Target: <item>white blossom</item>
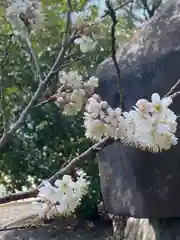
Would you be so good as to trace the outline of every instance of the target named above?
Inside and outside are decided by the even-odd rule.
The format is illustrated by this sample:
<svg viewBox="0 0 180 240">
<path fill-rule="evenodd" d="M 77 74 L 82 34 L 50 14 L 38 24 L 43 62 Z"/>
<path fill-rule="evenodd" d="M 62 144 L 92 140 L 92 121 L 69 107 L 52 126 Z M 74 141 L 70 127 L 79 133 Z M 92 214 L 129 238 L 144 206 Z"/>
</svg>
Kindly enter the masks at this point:
<svg viewBox="0 0 180 240">
<path fill-rule="evenodd" d="M 74 190 L 75 194 L 79 200 L 83 197 L 82 196 L 86 195 L 88 190 L 88 186 L 90 182 L 86 180 L 86 175 L 84 172 L 79 178 L 78 176 L 76 183 L 75 181 Z"/>
<path fill-rule="evenodd" d="M 74 89 L 79 88 L 81 88 L 82 84 L 82 76 L 77 73 L 79 72 L 75 71 L 70 71 L 67 73 L 63 71 L 61 72 L 59 72 L 59 77 L 60 83 L 66 86 L 71 87 Z"/>
<path fill-rule="evenodd" d="M 71 116 L 77 114 L 77 113 L 79 109 L 77 107 L 76 103 L 70 102 L 64 105 L 64 107 L 63 114 L 69 116 Z"/>
<path fill-rule="evenodd" d="M 82 38 L 78 38 L 73 42 L 76 44 L 80 45 L 80 49 L 82 53 L 86 53 L 89 52 L 94 51 L 97 45 L 97 42 L 91 38 L 84 35 L 82 36 L 80 37 Z"/>
<path fill-rule="evenodd" d="M 44 20 L 44 16 L 42 10 L 42 5 L 40 1 L 34 0 L 15 0 L 10 4 L 6 11 L 7 20 L 11 23 L 13 27 L 17 32 L 24 33 L 29 29 L 29 30 L 35 28 L 33 29 L 39 28 Z"/>
<path fill-rule="evenodd" d="M 72 214 L 80 203 L 84 195 L 87 194 L 89 182 L 84 178 L 84 174 L 83 174 L 77 178 L 77 181 L 73 181 L 71 177 L 68 175 L 64 175 L 62 179 L 57 179 L 54 184 L 54 186 L 47 181 L 43 181 L 43 186 L 39 188 L 39 194 L 38 196 L 42 198 L 45 202 L 36 204 L 36 207 L 40 218 L 45 218 L 43 217 L 51 218 L 55 215 L 60 214 L 60 215 L 64 215 L 66 216 Z"/>
<path fill-rule="evenodd" d="M 89 85 L 95 88 L 98 87 L 99 83 L 99 79 L 96 77 L 93 76 L 89 78 L 88 83 L 89 84 L 91 84 Z"/>
<path fill-rule="evenodd" d="M 92 116 L 90 117 L 97 118 L 101 110 L 101 104 L 97 101 L 95 97 L 92 96 L 88 101 L 89 101 L 86 107 L 87 112 Z"/>
<path fill-rule="evenodd" d="M 88 138 L 95 139 L 93 140 L 99 141 L 103 136 L 105 131 L 105 127 L 104 123 L 101 120 L 97 119 L 93 119 L 88 113 L 86 116 L 85 114 L 85 119 L 84 123 L 86 130 L 85 136 Z"/>
<path fill-rule="evenodd" d="M 137 108 L 136 111 L 137 109 L 144 114 L 147 114 L 148 112 L 152 112 L 153 107 L 151 103 L 150 103 L 145 99 L 142 99 L 138 100 L 136 104 Z"/>
<path fill-rule="evenodd" d="M 43 186 L 39 188 L 39 196 L 45 198 L 43 199 L 47 199 L 51 202 L 54 203 L 58 201 L 60 197 L 57 193 L 58 191 L 58 189 L 54 187 L 47 181 L 43 181 Z"/>
<path fill-rule="evenodd" d="M 84 82 L 82 76 L 77 73 L 79 72 L 75 71 L 70 71 L 66 73 L 67 72 L 61 71 L 63 72 L 59 72 L 59 80 L 61 85 L 56 94 L 56 100 L 55 102 L 57 106 L 63 109 L 63 114 L 68 115 L 74 115 L 81 111 L 88 99 L 88 97 L 92 96 L 95 90 L 95 89 L 98 85 L 98 78 L 92 77 L 90 77 L 88 81 Z"/>
<path fill-rule="evenodd" d="M 71 101 L 75 103 L 78 111 L 79 111 L 81 110 L 84 103 L 85 91 L 82 89 L 77 89 L 73 91 L 71 95 Z"/>
<path fill-rule="evenodd" d="M 0 184 L 0 196 L 5 196 L 7 194 L 7 190 L 5 186 L 2 184 Z"/>
<path fill-rule="evenodd" d="M 160 99 L 160 98 L 159 94 L 155 93 L 153 93 L 151 98 L 152 104 L 154 108 L 157 112 L 160 112 L 164 110 L 165 109 L 167 109 L 172 102 L 172 99 L 169 97 Z"/>
<path fill-rule="evenodd" d="M 98 102 L 95 98 L 91 97 L 88 104 L 86 108 L 87 112 L 85 114 L 85 120 L 84 124 L 86 129 L 86 137 L 90 138 L 94 140 L 101 140 L 104 136 L 108 136 L 117 140 L 121 140 L 125 144 L 136 147 L 140 148 L 143 150 L 148 150 L 153 152 L 157 152 L 169 149 L 173 145 L 177 145 L 177 139 L 174 134 L 175 134 L 177 127 L 177 121 L 176 123 L 177 116 L 168 108 L 172 101 L 170 98 L 164 98 L 160 99 L 160 96 L 156 93 L 151 96 L 152 102 L 148 102 L 146 99 L 142 99 L 138 100 L 134 108 L 135 109 L 128 112 L 122 112 L 121 108 L 114 109 L 109 106 L 102 101 Z"/>
<path fill-rule="evenodd" d="M 67 194 L 69 189 L 72 190 L 74 186 L 74 182 L 73 182 L 71 177 L 68 175 L 64 175 L 62 179 L 60 181 L 59 179 L 55 181 L 55 186 L 59 188 L 62 194 L 62 195 L 66 195 Z"/>
</svg>

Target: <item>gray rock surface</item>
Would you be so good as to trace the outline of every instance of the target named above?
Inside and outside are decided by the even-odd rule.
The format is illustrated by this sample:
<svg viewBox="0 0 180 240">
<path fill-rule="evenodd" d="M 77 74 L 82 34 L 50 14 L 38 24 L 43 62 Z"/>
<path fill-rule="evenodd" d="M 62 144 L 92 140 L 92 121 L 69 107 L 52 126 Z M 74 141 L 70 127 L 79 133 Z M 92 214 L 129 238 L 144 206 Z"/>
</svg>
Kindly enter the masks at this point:
<svg viewBox="0 0 180 240">
<path fill-rule="evenodd" d="M 168 151 L 156 154 L 129 147 L 124 146 L 118 143 L 114 143 L 104 149 L 98 154 L 102 191 L 106 207 L 109 212 L 119 216 L 128 216 L 140 218 L 165 218 L 180 217 L 180 210 L 179 206 L 180 200 L 180 191 L 178 191 L 180 184 L 180 149 L 179 144 Z M 121 69 L 121 81 L 125 94 L 125 100 L 126 110 L 128 110 L 134 105 L 138 99 L 143 98 L 150 99 L 153 92 L 157 92 L 163 97 L 180 77 L 180 0 L 171 0 L 166 2 L 160 11 L 148 22 L 143 27 L 117 54 L 118 63 Z M 107 100 L 111 106 L 115 107 L 119 106 L 119 91 L 117 85 L 116 73 L 112 59 L 110 57 L 100 65 L 97 71 L 97 75 L 100 80 L 100 85 L 98 92 L 104 100 Z M 180 97 L 175 99 L 172 108 L 179 115 L 180 109 Z M 177 137 L 180 137 L 180 129 L 178 126 Z M 179 86 L 176 90 L 180 90 Z"/>
<path fill-rule="evenodd" d="M 19 203 L 13 202 L 13 203 L 2 205 L 0 207 L 0 240 L 63 240 L 93 240 L 104 240 L 109 238 L 112 234 L 112 230 L 111 226 L 107 221 L 91 222 L 87 221 L 79 220 L 73 217 L 66 218 L 62 218 L 58 217 L 50 221 L 45 221 L 37 219 L 38 215 L 37 208 L 30 202 L 25 202 Z"/>
</svg>

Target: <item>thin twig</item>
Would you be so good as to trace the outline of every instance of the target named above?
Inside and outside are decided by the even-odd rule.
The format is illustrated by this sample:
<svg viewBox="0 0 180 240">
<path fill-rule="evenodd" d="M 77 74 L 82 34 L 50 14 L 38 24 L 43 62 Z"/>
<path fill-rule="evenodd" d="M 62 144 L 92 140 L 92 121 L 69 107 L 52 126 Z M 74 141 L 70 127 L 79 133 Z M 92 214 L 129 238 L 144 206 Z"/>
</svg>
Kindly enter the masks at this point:
<svg viewBox="0 0 180 240">
<path fill-rule="evenodd" d="M 39 82 L 42 81 L 41 73 L 40 68 L 37 57 L 35 51 L 32 46 L 30 39 L 28 38 L 29 37 L 25 38 L 27 45 L 28 48 L 33 61 L 36 69 L 35 80 L 37 79 Z"/>
<path fill-rule="evenodd" d="M 63 168 L 57 172 L 51 177 L 48 180 L 49 182 L 53 184 L 58 178 L 66 173 L 66 174 L 70 174 L 75 165 L 82 160 L 87 159 L 91 154 L 95 154 L 96 153 L 105 147 L 113 142 L 113 139 L 108 138 L 110 137 L 106 137 L 97 143 L 92 146 L 80 155 L 76 157 L 72 160 Z M 42 182 L 37 188 L 29 191 L 11 194 L 11 195 L 0 197 L 0 204 L 8 203 L 14 201 L 31 198 L 33 197 L 37 197 L 38 193 L 38 188 L 42 186 L 43 186 Z"/>
<path fill-rule="evenodd" d="M 62 47 L 57 57 L 57 58 L 49 72 L 43 81 L 40 82 L 38 87 L 27 106 L 24 109 L 21 114 L 19 118 L 6 133 L 3 134 L 0 140 L 0 149 L 2 149 L 2 148 L 10 137 L 17 131 L 25 119 L 32 107 L 35 103 L 39 96 L 41 95 L 45 88 L 53 72 L 59 64 L 64 58 L 64 55 L 66 51 L 68 48 L 70 41 L 71 43 L 71 37 L 69 43 L 68 41 L 68 31 L 69 27 L 71 10 L 69 7 L 70 0 L 67 1 L 68 9 L 69 9 L 67 14 L 66 27 L 64 35 L 62 42 Z"/>
<path fill-rule="evenodd" d="M 66 172 L 67 172 L 73 168 L 80 160 L 84 160 L 85 159 L 90 155 L 93 153 L 96 153 L 113 142 L 113 140 L 108 137 L 106 137 L 99 142 L 95 144 L 80 155 L 75 158 L 66 165 L 66 166 L 56 173 L 49 179 L 50 183 L 52 183 L 62 175 Z"/>
<path fill-rule="evenodd" d="M 175 98 L 180 95 L 180 91 L 176 92 L 168 96 L 169 97 L 173 100 Z"/>
<path fill-rule="evenodd" d="M 17 230 L 26 229 L 31 229 L 29 228 L 33 229 L 32 228 L 34 229 L 40 227 L 38 226 L 42 226 L 42 224 L 28 224 L 30 225 L 18 226 L 12 227 L 8 227 L 0 228 L 0 232 L 7 231 Z"/>
<path fill-rule="evenodd" d="M 75 62 L 80 60 L 86 57 L 86 55 L 81 55 L 83 56 L 79 56 L 74 59 L 70 62 L 68 62 L 62 65 L 51 74 L 55 74 L 64 68 L 68 66 L 69 66 Z M 38 105 L 37 103 L 35 107 L 39 107 L 51 102 L 54 102 L 56 99 L 55 95 L 57 95 L 55 94 L 52 96 L 51 96 L 47 99 L 41 102 L 38 103 Z"/>
<path fill-rule="evenodd" d="M 112 46 L 112 57 L 116 70 L 117 74 L 118 88 L 120 92 L 120 105 L 123 111 L 125 109 L 124 94 L 124 93 L 121 82 L 121 71 L 116 58 L 116 38 L 115 34 L 117 21 L 116 14 L 116 13 L 111 5 L 110 1 L 108 0 L 106 0 L 106 5 L 108 9 L 108 13 L 110 16 L 112 20 L 111 32 Z"/>
<path fill-rule="evenodd" d="M 35 189 L 28 191 L 24 192 L 14 193 L 1 197 L 0 198 L 0 204 L 3 204 L 8 203 L 13 201 L 17 201 L 23 199 L 33 198 L 37 197 L 39 191 L 37 190 L 39 189 Z"/>
<path fill-rule="evenodd" d="M 121 9 L 130 3 L 131 3 L 135 0 L 129 0 L 123 3 L 117 7 L 113 9 L 113 11 L 117 11 Z M 103 18 L 104 18 L 109 15 L 109 11 L 105 11 L 105 13 L 100 17 Z"/>
<path fill-rule="evenodd" d="M 180 78 L 171 88 L 168 92 L 164 97 L 168 97 L 169 95 L 173 94 L 173 93 L 180 84 Z"/>
<path fill-rule="evenodd" d="M 69 66 L 75 62 L 81 60 L 87 56 L 85 55 L 80 55 L 82 56 L 78 56 L 75 58 L 70 62 L 65 63 L 58 68 L 52 73 L 55 74 L 64 68 Z"/>
</svg>

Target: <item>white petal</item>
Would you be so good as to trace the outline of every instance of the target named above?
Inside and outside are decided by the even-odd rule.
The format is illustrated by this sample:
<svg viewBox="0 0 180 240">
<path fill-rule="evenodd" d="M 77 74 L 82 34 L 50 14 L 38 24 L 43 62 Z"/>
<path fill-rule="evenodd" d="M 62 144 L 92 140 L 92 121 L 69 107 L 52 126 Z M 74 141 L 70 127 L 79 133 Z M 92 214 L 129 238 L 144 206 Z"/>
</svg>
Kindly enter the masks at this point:
<svg viewBox="0 0 180 240">
<path fill-rule="evenodd" d="M 48 197 L 51 193 L 52 192 L 50 188 L 42 187 L 39 189 L 39 196 L 41 196 L 47 198 L 48 198 Z"/>
<path fill-rule="evenodd" d="M 172 144 L 175 145 L 178 143 L 178 137 L 177 139 L 174 135 L 172 138 Z"/>
<path fill-rule="evenodd" d="M 61 180 L 59 179 L 57 179 L 54 184 L 55 186 L 59 187 L 61 183 Z"/>
<path fill-rule="evenodd" d="M 160 101 L 162 101 L 163 106 L 168 107 L 171 103 L 172 105 L 172 99 L 169 97 L 165 98 L 164 98 Z"/>
<path fill-rule="evenodd" d="M 153 111 L 153 107 L 152 103 L 149 103 L 148 101 L 147 106 L 147 111 L 150 113 L 154 112 Z"/>
<path fill-rule="evenodd" d="M 110 117 L 114 117 L 115 115 L 115 114 L 114 110 L 110 107 L 109 106 L 106 110 L 108 114 Z"/>
<path fill-rule="evenodd" d="M 80 45 L 80 49 L 82 53 L 87 53 L 89 50 L 89 46 L 85 43 L 81 43 Z"/>
<path fill-rule="evenodd" d="M 170 128 L 167 124 L 158 124 L 157 127 L 157 132 L 161 134 L 162 132 L 162 134 L 165 133 L 169 132 Z"/>
<path fill-rule="evenodd" d="M 67 175 L 64 175 L 62 179 L 63 182 L 68 183 L 72 181 L 72 180 L 71 176 Z"/>
<path fill-rule="evenodd" d="M 151 97 L 152 103 L 155 104 L 160 104 L 160 99 L 161 101 L 159 94 L 157 93 L 153 93 Z"/>
<path fill-rule="evenodd" d="M 174 113 L 174 112 L 169 109 L 168 109 L 164 112 L 162 113 L 164 114 L 167 121 L 173 121 L 171 122 L 176 121 L 177 117 Z"/>
<path fill-rule="evenodd" d="M 120 116 L 122 113 L 121 107 L 120 109 L 119 107 L 115 109 L 115 112 L 116 116 Z"/>
<path fill-rule="evenodd" d="M 144 105 L 145 103 L 145 105 L 149 102 L 145 99 L 139 99 L 136 104 L 137 107 L 141 106 L 139 105 Z"/>
<path fill-rule="evenodd" d="M 78 38 L 74 40 L 75 45 L 76 44 L 80 44 L 84 42 L 82 38 Z"/>
</svg>

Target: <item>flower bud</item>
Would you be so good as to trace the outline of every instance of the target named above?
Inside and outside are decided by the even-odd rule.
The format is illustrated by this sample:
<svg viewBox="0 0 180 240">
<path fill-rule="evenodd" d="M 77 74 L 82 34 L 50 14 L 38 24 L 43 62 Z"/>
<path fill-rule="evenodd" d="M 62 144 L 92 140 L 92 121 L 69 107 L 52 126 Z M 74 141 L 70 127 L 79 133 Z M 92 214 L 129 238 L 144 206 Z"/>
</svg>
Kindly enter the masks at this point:
<svg viewBox="0 0 180 240">
<path fill-rule="evenodd" d="M 99 95 L 97 94 L 93 94 L 92 97 L 93 98 L 97 100 L 99 102 L 101 102 L 101 99 Z"/>
<path fill-rule="evenodd" d="M 108 105 L 107 101 L 102 101 L 101 104 L 101 108 L 102 110 L 106 110 L 107 109 L 109 105 Z"/>
</svg>

